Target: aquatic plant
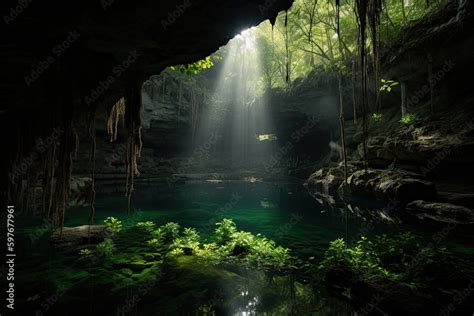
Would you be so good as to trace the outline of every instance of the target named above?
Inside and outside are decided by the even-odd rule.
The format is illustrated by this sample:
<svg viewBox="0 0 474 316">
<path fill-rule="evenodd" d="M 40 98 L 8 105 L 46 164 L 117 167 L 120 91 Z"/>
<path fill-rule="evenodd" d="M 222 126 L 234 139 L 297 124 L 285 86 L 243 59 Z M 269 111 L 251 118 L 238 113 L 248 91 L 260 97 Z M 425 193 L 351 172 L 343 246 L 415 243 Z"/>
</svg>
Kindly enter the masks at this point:
<svg viewBox="0 0 474 316">
<path fill-rule="evenodd" d="M 154 231 L 155 227 L 155 223 L 151 221 L 148 221 L 144 222 L 137 222 L 135 226 L 140 229 L 147 232 L 152 233 Z"/>
<path fill-rule="evenodd" d="M 285 268 L 290 268 L 291 256 L 288 249 L 280 246 L 276 246 L 275 242 L 260 235 L 256 236 L 249 232 L 242 231 L 238 231 L 234 222 L 229 219 L 224 219 L 220 222 L 216 223 L 215 238 L 215 243 L 205 244 L 203 249 L 199 249 L 195 252 L 198 256 L 210 262 L 215 262 L 234 261 L 245 263 L 256 268 L 276 270 L 281 270 Z"/>
<path fill-rule="evenodd" d="M 200 241 L 200 237 L 197 231 L 193 228 L 185 228 L 182 236 L 178 237 L 173 240 L 173 244 L 171 245 L 171 249 L 175 250 L 178 249 L 182 250 L 183 254 L 190 254 L 194 253 L 199 249 Z"/>
<path fill-rule="evenodd" d="M 235 233 L 237 232 L 237 229 L 235 224 L 232 220 L 228 219 L 224 219 L 220 222 L 216 223 L 216 227 L 217 227 L 215 231 L 216 238 L 216 242 L 221 245 L 222 245 L 230 241 Z"/>
<path fill-rule="evenodd" d="M 401 116 L 400 123 L 407 125 L 412 123 L 415 119 L 415 115 L 410 113 L 408 113 Z"/>
<path fill-rule="evenodd" d="M 114 233 L 119 233 L 122 229 L 122 222 L 116 218 L 114 217 L 107 217 L 104 221 L 104 223 L 108 229 Z"/>
<path fill-rule="evenodd" d="M 179 236 L 180 226 L 179 224 L 173 222 L 169 222 L 164 225 L 161 226 L 156 230 L 153 233 L 154 238 L 155 238 L 166 244 L 171 242 L 176 238 Z"/>
<path fill-rule="evenodd" d="M 380 122 L 383 118 L 383 114 L 381 113 L 372 113 L 371 118 L 374 122 Z"/>
<path fill-rule="evenodd" d="M 152 247 L 156 247 L 155 248 L 159 246 L 160 244 L 160 240 L 156 238 L 154 238 L 152 239 L 147 241 L 147 244 Z"/>
<path fill-rule="evenodd" d="M 429 265 L 433 263 L 435 259 L 440 260 L 446 256 L 445 248 L 428 247 L 423 245 L 416 241 L 416 237 L 407 232 L 390 237 L 384 234 L 375 236 L 371 241 L 363 236 L 358 240 L 354 246 L 348 246 L 343 239 L 337 239 L 331 242 L 328 250 L 326 251 L 324 259 L 320 264 L 319 269 L 325 270 L 332 265 L 343 265 L 349 268 L 357 274 L 367 280 L 375 278 L 384 278 L 394 281 L 401 281 L 416 285 L 418 276 L 422 275 Z"/>
<path fill-rule="evenodd" d="M 114 242 L 113 243 L 112 239 L 107 238 L 102 242 L 97 245 L 95 251 L 99 256 L 108 257 L 110 257 L 116 250 L 116 248 Z"/>
<path fill-rule="evenodd" d="M 87 249 L 81 249 L 79 252 L 80 259 L 83 260 L 89 259 L 93 257 L 94 256 L 94 252 L 90 249 L 86 248 Z"/>
</svg>

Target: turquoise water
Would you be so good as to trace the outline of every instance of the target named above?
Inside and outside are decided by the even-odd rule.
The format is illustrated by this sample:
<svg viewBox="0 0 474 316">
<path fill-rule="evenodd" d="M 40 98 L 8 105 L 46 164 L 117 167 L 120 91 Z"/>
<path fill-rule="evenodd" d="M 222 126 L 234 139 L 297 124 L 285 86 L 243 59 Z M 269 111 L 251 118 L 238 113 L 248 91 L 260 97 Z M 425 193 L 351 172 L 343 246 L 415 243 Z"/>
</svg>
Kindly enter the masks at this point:
<svg viewBox="0 0 474 316">
<path fill-rule="evenodd" d="M 309 195 L 305 186 L 299 182 L 278 182 L 274 183 L 262 182 L 251 183 L 240 181 L 190 181 L 183 185 L 176 185 L 172 187 L 165 185 L 138 185 L 133 197 L 133 214 L 127 214 L 127 202 L 125 197 L 119 193 L 112 191 L 116 188 L 102 188 L 106 193 L 98 193 L 96 205 L 96 222 L 99 223 L 108 216 L 119 217 L 126 225 L 139 221 L 152 221 L 159 225 L 169 222 L 176 222 L 185 227 L 195 227 L 203 237 L 213 233 L 215 223 L 223 218 L 233 219 L 239 229 L 257 234 L 261 234 L 292 250 L 297 255 L 303 258 L 312 257 L 320 257 L 328 247 L 329 242 L 337 238 L 346 237 L 346 228 L 350 237 L 355 237 L 367 225 L 363 220 L 352 215 L 347 226 L 345 213 L 347 208 L 342 205 L 336 206 L 322 205 Z M 86 224 L 89 210 L 85 207 L 76 207 L 68 211 L 65 226 L 73 226 Z M 367 232 L 372 233 L 388 227 L 382 223 L 378 223 Z"/>
<path fill-rule="evenodd" d="M 40 315 L 221 315 L 344 315 L 352 310 L 347 304 L 329 296 L 322 285 L 304 275 L 272 275 L 233 264 L 208 266 L 184 256 L 171 265 L 163 267 L 164 273 L 152 284 L 131 285 L 124 290 L 116 290 L 117 284 L 126 280 L 135 281 L 148 274 L 157 274 L 155 259 L 150 259 L 143 241 L 131 233 L 119 245 L 124 253 L 130 249 L 135 261 L 133 270 L 118 265 L 92 266 L 85 267 L 78 264 L 77 254 L 60 254 L 51 248 L 40 220 L 18 223 L 20 256 L 17 283 L 20 290 L 17 301 L 27 314 Z M 133 199 L 133 213 L 127 213 L 127 201 L 122 192 L 123 186 L 100 184 L 97 189 L 96 214 L 95 223 L 99 224 L 110 215 L 119 218 L 126 229 L 141 221 L 152 221 L 159 225 L 173 221 L 184 227 L 195 227 L 204 238 L 213 235 L 214 223 L 224 218 L 233 219 L 239 229 L 263 235 L 290 249 L 292 254 L 304 262 L 319 262 L 332 239 L 347 237 L 353 240 L 361 234 L 394 233 L 404 230 L 411 230 L 420 238 L 429 241 L 432 234 L 440 229 L 440 224 L 426 223 L 422 229 L 413 230 L 419 223 L 406 222 L 402 225 L 361 217 L 363 209 L 341 203 L 332 205 L 320 204 L 309 195 L 302 183 L 295 182 L 190 181 L 185 184 L 170 186 L 157 183 L 138 184 Z M 445 241 L 446 245 L 464 254 L 472 252 L 472 240 L 465 236 L 470 232 L 461 229 L 451 233 Z M 87 225 L 88 206 L 75 206 L 67 210 L 65 226 Z M 385 205 L 361 201 L 371 207 L 366 210 L 373 213 Z M 67 279 L 67 290 L 61 292 L 57 285 Z M 33 241 L 31 235 L 41 237 Z"/>
</svg>

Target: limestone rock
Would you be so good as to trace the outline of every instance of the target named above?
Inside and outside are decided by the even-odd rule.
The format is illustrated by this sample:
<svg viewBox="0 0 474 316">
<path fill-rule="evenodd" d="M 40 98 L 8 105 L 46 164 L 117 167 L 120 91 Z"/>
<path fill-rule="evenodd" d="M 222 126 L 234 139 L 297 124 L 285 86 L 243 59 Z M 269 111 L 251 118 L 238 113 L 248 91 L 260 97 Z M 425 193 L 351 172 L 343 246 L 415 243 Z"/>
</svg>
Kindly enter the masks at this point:
<svg viewBox="0 0 474 316">
<path fill-rule="evenodd" d="M 52 235 L 50 239 L 51 244 L 58 250 L 69 251 L 76 250 L 82 246 L 87 245 L 93 244 L 97 244 L 112 236 L 112 232 L 104 225 L 81 225 L 83 226 L 69 227 L 64 227 L 62 235 L 60 233 L 59 229 L 55 231 Z"/>
<path fill-rule="evenodd" d="M 417 200 L 412 202 L 407 205 L 407 210 L 421 219 L 428 218 L 433 220 L 438 221 L 449 223 L 464 224 L 470 224 L 474 223 L 474 211 L 466 207 L 452 204 L 451 203 L 429 202 L 422 200 Z"/>
</svg>

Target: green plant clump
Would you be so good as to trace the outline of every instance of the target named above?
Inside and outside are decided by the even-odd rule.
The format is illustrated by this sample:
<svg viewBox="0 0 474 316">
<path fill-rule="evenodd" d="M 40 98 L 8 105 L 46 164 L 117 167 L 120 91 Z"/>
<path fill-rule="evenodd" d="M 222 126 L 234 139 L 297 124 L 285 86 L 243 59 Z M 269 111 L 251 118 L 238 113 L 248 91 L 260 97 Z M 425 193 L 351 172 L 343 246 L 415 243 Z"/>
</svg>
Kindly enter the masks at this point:
<svg viewBox="0 0 474 316">
<path fill-rule="evenodd" d="M 142 230 L 150 233 L 154 231 L 155 227 L 155 223 L 151 221 L 148 221 L 144 222 L 140 222 L 136 223 L 136 227 Z"/>
<path fill-rule="evenodd" d="M 416 241 L 416 239 L 411 233 L 401 233 L 393 237 L 388 237 L 386 234 L 375 236 L 372 241 L 363 236 L 358 240 L 354 246 L 348 246 L 343 239 L 337 239 L 331 242 L 328 250 L 326 251 L 324 260 L 320 264 L 319 269 L 324 270 L 333 265 L 343 265 L 349 268 L 364 279 L 369 280 L 376 278 L 384 278 L 392 281 L 413 282 L 415 275 L 420 274 L 426 264 L 430 264 L 435 256 L 443 253 L 444 249 L 439 249 L 424 247 Z M 422 264 L 415 265 L 415 260 L 422 252 Z"/>
<path fill-rule="evenodd" d="M 193 228 L 186 228 L 181 232 L 178 224 L 174 223 L 168 223 L 160 227 L 152 233 L 154 238 L 147 241 L 147 245 L 158 251 L 163 251 L 165 256 L 169 257 L 173 257 L 185 255 L 194 255 L 208 263 L 216 264 L 226 262 L 240 262 L 256 268 L 282 270 L 289 267 L 292 258 L 288 249 L 276 245 L 275 242 L 259 235 L 254 235 L 248 232 L 238 230 L 235 223 L 229 219 L 224 219 L 220 222 L 216 223 L 216 228 L 214 236 L 210 243 L 203 244 L 197 231 Z"/>
<path fill-rule="evenodd" d="M 116 218 L 114 217 L 107 217 L 104 221 L 104 223 L 108 229 L 114 233 L 119 233 L 122 229 L 122 222 Z"/>
<path fill-rule="evenodd" d="M 400 123 L 407 125 L 413 123 L 413 122 L 415 119 L 415 118 L 414 114 L 408 113 L 402 116 L 400 120 Z"/>
<path fill-rule="evenodd" d="M 396 81 L 390 80 L 381 79 L 381 83 L 380 90 L 381 91 L 391 92 L 394 86 L 396 86 L 400 84 Z"/>
<path fill-rule="evenodd" d="M 107 238 L 102 242 L 97 245 L 95 250 L 98 256 L 109 257 L 113 255 L 116 250 L 116 248 L 114 242 L 110 239 Z"/>
<path fill-rule="evenodd" d="M 383 114 L 381 113 L 372 113 L 371 118 L 374 122 L 378 122 L 382 120 L 383 118 Z"/>
</svg>

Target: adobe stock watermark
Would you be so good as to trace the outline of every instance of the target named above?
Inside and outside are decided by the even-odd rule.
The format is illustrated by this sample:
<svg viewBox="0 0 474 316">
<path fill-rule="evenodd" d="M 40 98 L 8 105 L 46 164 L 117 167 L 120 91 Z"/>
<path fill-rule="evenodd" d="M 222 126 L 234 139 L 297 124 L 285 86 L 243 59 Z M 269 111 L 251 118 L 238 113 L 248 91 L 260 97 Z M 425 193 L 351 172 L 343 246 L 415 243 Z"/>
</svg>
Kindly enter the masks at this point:
<svg viewBox="0 0 474 316">
<path fill-rule="evenodd" d="M 88 106 L 92 103 L 98 100 L 118 78 L 122 76 L 122 75 L 130 66 L 136 62 L 140 55 L 135 49 L 128 54 L 127 58 L 113 68 L 112 74 L 102 81 L 99 82 L 96 88 L 92 89 L 89 95 L 84 98 L 85 102 Z"/>
<path fill-rule="evenodd" d="M 358 231 L 358 232 L 355 237 L 354 240 L 358 241 L 361 237 L 366 236 L 376 228 L 378 224 L 380 224 L 384 223 L 383 219 L 379 216 L 375 217 L 371 216 L 369 221 L 368 222 L 364 222 L 362 226 Z M 399 204 L 399 201 L 394 199 L 389 199 L 388 203 L 382 209 L 383 212 L 389 213 L 394 210 L 396 209 Z"/>
<path fill-rule="evenodd" d="M 165 31 L 179 19 L 186 11 L 192 4 L 190 0 L 184 0 L 182 4 L 179 4 L 175 6 L 174 10 L 168 13 L 167 18 L 168 19 L 162 20 L 161 19 L 161 24 L 163 28 Z"/>
<path fill-rule="evenodd" d="M 179 174 L 185 173 L 189 168 L 193 166 L 193 164 L 205 158 L 209 157 L 211 148 L 213 147 L 222 136 L 217 132 L 211 132 L 209 137 L 207 141 L 203 144 L 198 147 L 192 152 L 191 156 L 186 159 L 180 163 L 178 168 L 175 171 L 173 175 L 167 178 L 167 184 L 171 187 L 174 183 L 180 179 Z"/>
<path fill-rule="evenodd" d="M 293 149 L 295 144 L 299 143 L 304 136 L 309 133 L 319 120 L 319 117 L 315 116 L 311 116 L 304 126 L 295 131 L 290 135 L 291 139 L 287 141 L 284 145 L 278 148 L 277 152 L 271 155 L 269 161 L 264 163 L 264 168 L 266 172 L 268 172 L 280 163 L 283 158 Z"/>
<path fill-rule="evenodd" d="M 17 5 L 15 7 L 11 7 L 8 15 L 4 15 L 4 21 L 7 25 L 11 23 L 12 22 L 27 9 L 32 2 L 32 0 L 19 0 Z"/>
<path fill-rule="evenodd" d="M 61 285 L 60 285 L 54 293 L 48 297 L 42 300 L 40 304 L 41 308 L 37 309 L 35 313 L 35 316 L 42 316 L 50 310 L 66 292 L 67 288 Z"/>
<path fill-rule="evenodd" d="M 114 2 L 115 4 L 115 0 L 101 0 L 101 5 L 104 11 L 106 11 Z"/>
<path fill-rule="evenodd" d="M 266 13 L 277 1 L 278 0 L 265 0 L 264 3 L 260 4 L 258 7 L 259 10 L 262 15 Z"/>
<path fill-rule="evenodd" d="M 297 213 L 292 213 L 290 217 L 290 220 L 285 224 L 279 227 L 276 232 L 276 237 L 280 239 L 282 238 L 290 232 L 292 228 L 302 221 L 303 220 L 303 216 L 301 214 Z"/>
<path fill-rule="evenodd" d="M 31 70 L 29 75 L 24 77 L 24 80 L 27 87 L 29 87 L 40 78 L 40 76 L 46 72 L 56 61 L 59 58 L 79 39 L 80 35 L 77 30 L 69 32 L 67 36 L 64 40 L 53 47 L 52 53 L 42 60 L 37 63 Z"/>
<path fill-rule="evenodd" d="M 115 315 L 119 316 L 123 316 L 128 315 L 149 292 L 151 290 L 157 285 L 159 280 L 163 277 L 163 272 L 159 271 L 156 278 L 148 281 L 141 284 L 136 288 L 138 294 L 134 294 L 127 298 L 121 306 L 117 307 Z"/>
<path fill-rule="evenodd" d="M 13 164 L 12 168 L 8 175 L 9 179 L 11 183 L 16 184 L 16 182 L 21 176 L 25 175 L 28 170 L 33 164 L 37 162 L 40 157 L 46 150 L 52 146 L 52 144 L 58 141 L 64 130 L 60 127 L 53 128 L 52 134 L 44 140 L 40 138 L 36 141 L 35 145 L 35 149 L 27 156 L 23 158 L 20 162 Z"/>
<path fill-rule="evenodd" d="M 437 151 L 435 155 L 427 161 L 426 165 L 422 166 L 420 170 L 423 176 L 425 176 L 434 170 L 442 161 L 448 157 L 451 152 L 455 147 L 456 146 L 452 144 L 452 145 L 441 150 Z M 466 125 L 465 127 L 469 130 L 470 130 L 474 129 L 474 123 L 473 121 L 469 121 Z"/>
<path fill-rule="evenodd" d="M 424 97 L 430 93 L 430 86 L 433 87 L 445 77 L 447 73 L 448 73 L 454 68 L 456 64 L 451 60 L 446 60 L 441 68 L 434 74 L 430 80 L 419 89 L 408 99 L 407 103 L 407 107 L 411 107 L 418 104 Z"/>
<path fill-rule="evenodd" d="M 214 228 L 216 222 L 224 218 L 225 214 L 238 204 L 238 203 L 243 197 L 237 193 L 232 193 L 230 198 L 229 201 L 220 207 L 215 211 L 215 216 L 214 218 L 210 218 L 207 223 L 203 225 L 203 227 L 200 232 L 201 234 L 205 232 L 210 231 Z"/>
<path fill-rule="evenodd" d="M 462 303 L 474 293 L 474 278 L 470 278 L 470 283 L 461 291 L 457 291 L 457 292 L 454 296 L 453 294 L 453 299 L 451 303 L 441 310 L 439 315 L 442 316 L 448 316 L 456 310 L 458 305 L 462 304 Z"/>
</svg>

